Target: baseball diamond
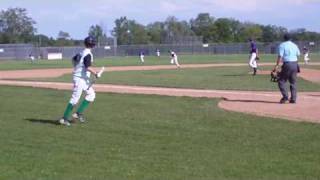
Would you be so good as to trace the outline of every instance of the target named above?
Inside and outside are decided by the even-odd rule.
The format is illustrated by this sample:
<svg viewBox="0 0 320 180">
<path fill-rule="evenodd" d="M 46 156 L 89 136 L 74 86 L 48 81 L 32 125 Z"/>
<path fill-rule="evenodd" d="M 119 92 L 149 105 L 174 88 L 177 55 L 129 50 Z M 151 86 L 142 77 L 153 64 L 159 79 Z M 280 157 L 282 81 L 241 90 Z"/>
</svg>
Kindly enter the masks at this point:
<svg viewBox="0 0 320 180">
<path fill-rule="evenodd" d="M 320 118 L 320 113 L 314 110 L 320 102 L 320 98 L 315 97 L 319 95 L 319 92 L 304 93 L 301 98 L 302 102 L 294 106 L 301 111 L 297 111 L 288 107 L 283 107 L 275 104 L 274 100 L 279 98 L 279 93 L 263 92 L 256 93 L 252 92 L 218 91 L 183 89 L 171 89 L 140 87 L 121 86 L 111 85 L 104 85 L 100 84 L 98 85 L 94 85 L 98 92 L 106 92 L 142 94 L 153 94 L 175 96 L 206 97 L 219 97 L 225 99 L 218 105 L 222 108 L 230 110 L 272 117 L 280 117 L 291 120 L 307 121 L 312 122 L 319 122 Z M 42 77 L 58 77 L 69 72 L 69 69 L 55 69 L 53 70 L 47 69 L 45 70 L 27 70 L 3 72 L 0 71 L 0 77 L 4 79 L 29 78 L 38 77 L 40 73 Z M 56 83 L 17 81 L 1 80 L 0 84 L 5 85 L 13 85 L 37 87 L 59 89 L 70 89 L 71 85 L 64 83 Z M 117 71 L 148 70 L 172 69 L 174 67 L 168 66 L 136 66 L 132 67 L 128 66 L 129 67 L 112 67 L 108 68 L 108 72 Z M 318 83 L 320 82 L 320 71 L 315 70 L 303 69 L 300 76 L 305 79 Z M 197 68 L 212 67 L 235 66 L 243 66 L 246 64 L 208 64 L 198 65 L 183 65 L 182 68 Z M 263 74 L 267 74 L 270 72 L 260 72 Z M 280 106 L 283 111 L 279 111 Z M 269 64 L 261 64 L 265 66 Z"/>
<path fill-rule="evenodd" d="M 273 164 L 274 160 L 290 161 L 291 157 L 282 156 L 280 158 L 265 152 L 265 143 L 275 151 L 282 151 L 282 147 L 292 143 L 288 138 L 295 134 L 301 138 L 309 139 L 309 132 L 316 133 L 315 127 L 319 123 L 320 115 L 316 110 L 320 103 L 319 82 L 319 63 L 314 61 L 302 66 L 299 81 L 305 91 L 299 93 L 299 100 L 297 104 L 278 104 L 280 94 L 273 88 L 268 91 L 263 91 L 263 87 L 274 86 L 268 79 L 273 63 L 268 62 L 259 64 L 260 68 L 257 75 L 253 77 L 248 72 L 248 66 L 245 59 L 240 63 L 182 64 L 178 71 L 175 66 L 150 64 L 131 66 L 128 60 L 129 66 L 117 66 L 107 65 L 105 74 L 93 85 L 98 98 L 86 112 L 85 121 L 75 113 L 71 117 L 80 120 L 71 123 L 71 128 L 57 128 L 57 120 L 64 107 L 64 100 L 69 98 L 72 86 L 70 82 L 71 68 L 49 68 L 12 70 L 0 71 L 1 98 L 7 106 L 0 109 L 0 122 L 2 129 L 0 133 L 2 137 L 11 136 L 0 142 L 2 147 L 10 147 L 10 151 L 3 149 L 4 154 L 11 154 L 13 148 L 23 148 L 23 151 L 15 152 L 14 158 L 24 157 L 28 163 L 38 162 L 41 168 L 34 167 L 35 171 L 23 171 L 23 164 L 15 163 L 14 168 L 30 176 L 44 177 L 35 172 L 39 170 L 51 177 L 59 177 L 74 176 L 74 172 L 86 179 L 93 176 L 98 178 L 116 176 L 126 179 L 134 168 L 133 179 L 139 179 L 143 176 L 163 178 L 168 171 L 174 179 L 180 179 L 181 175 L 193 171 L 188 177 L 198 177 L 205 173 L 211 177 L 217 177 L 216 173 L 207 173 L 226 169 L 241 170 L 243 166 L 235 162 L 231 166 L 226 164 L 231 154 L 242 161 L 248 161 L 247 155 L 240 153 L 246 149 L 255 147 L 257 153 L 249 155 L 260 161 L 248 162 L 255 167 L 268 163 L 279 168 L 279 163 Z M 34 158 L 22 154 L 34 151 L 49 159 L 50 165 L 44 165 Z M 299 154 L 300 148 L 292 148 L 292 152 L 299 161 L 306 162 L 303 154 Z M 21 131 L 13 131 L 23 125 L 24 143 L 18 146 L 11 142 L 20 142 Z M 257 173 L 269 176 L 269 172 L 252 169 L 246 173 L 250 177 Z M 5 172 L 0 169 L 1 176 L 18 177 L 13 169 Z M 63 165 L 69 170 L 60 170 L 61 156 L 65 159 Z M 98 72 L 105 63 L 103 60 L 93 71 Z M 207 168 L 202 169 L 203 158 L 208 159 Z M 299 142 L 301 146 L 308 147 L 304 143 L 310 143 L 312 139 Z M 294 166 L 281 164 L 290 170 L 297 170 Z M 251 137 L 250 144 L 243 145 L 243 142 L 248 141 L 247 133 Z M 181 166 L 189 168 L 180 172 L 175 169 Z M 151 165 L 143 166 L 150 161 L 157 164 L 157 168 Z M 83 166 L 74 166 L 74 161 L 80 162 Z M 155 175 L 159 168 L 163 169 L 163 173 Z M 318 176 L 310 171 L 309 177 Z M 311 152 L 314 148 L 310 146 L 306 151 Z M 146 62 L 158 61 L 157 57 Z M 241 84 L 243 90 L 236 90 Z M 311 167 L 317 167 L 314 160 Z M 16 114 L 6 113 L 17 110 Z M 163 57 L 167 64 L 169 58 Z M 211 153 L 217 153 L 221 159 L 214 155 Z M 283 172 L 276 176 L 283 177 Z M 221 160 L 218 167 L 214 165 Z M 235 87 L 229 91 L 230 85 Z M 262 88 L 257 91 L 255 86 Z M 184 161 L 190 158 L 190 163 Z M 8 106 L 15 107 L 11 110 Z M 1 159 L 7 159 L 5 155 Z"/>
<path fill-rule="evenodd" d="M 70 0 L 63 2 L 50 0 L 42 1 L 24 1 L 2 0 L 0 6 L 0 180 L 24 179 L 29 180 L 89 180 L 100 179 L 147 180 L 151 179 L 184 180 L 248 180 L 320 180 L 320 110 L 320 57 L 319 0 L 294 0 L 270 1 L 256 0 L 238 1 L 234 0 L 142 1 L 121 0 L 111 1 Z"/>
</svg>

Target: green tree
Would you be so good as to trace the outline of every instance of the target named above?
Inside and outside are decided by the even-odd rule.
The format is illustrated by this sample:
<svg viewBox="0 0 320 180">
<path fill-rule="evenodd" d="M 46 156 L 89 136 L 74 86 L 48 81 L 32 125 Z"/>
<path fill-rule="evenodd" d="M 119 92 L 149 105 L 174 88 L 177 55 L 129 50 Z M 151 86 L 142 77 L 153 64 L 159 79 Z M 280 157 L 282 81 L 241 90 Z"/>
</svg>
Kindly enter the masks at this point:
<svg viewBox="0 0 320 180">
<path fill-rule="evenodd" d="M 36 23 L 33 19 L 27 16 L 27 10 L 23 8 L 10 8 L 6 10 L 2 10 L 0 13 L 0 39 L 1 43 L 23 43 L 30 42 L 32 39 L 36 30 L 34 26 Z"/>
<path fill-rule="evenodd" d="M 191 26 L 185 21 L 178 21 L 178 19 L 177 18 L 173 16 L 169 16 L 164 23 L 164 35 L 163 33 L 165 39 L 164 42 L 167 43 L 178 43 L 183 38 L 189 36 L 193 36 L 196 34 L 191 30 Z"/>
<path fill-rule="evenodd" d="M 261 41 L 266 42 L 270 42 L 281 41 L 282 39 L 283 34 L 287 32 L 287 29 L 282 27 L 280 27 L 273 25 L 262 26 L 264 25 L 261 26 L 262 32 L 262 37 Z"/>
<path fill-rule="evenodd" d="M 129 35 L 131 39 L 131 44 L 147 44 L 149 42 L 150 38 L 146 29 L 145 26 L 142 25 L 135 22 L 136 21 L 131 21 L 130 26 L 130 30 L 131 34 Z"/>
<path fill-rule="evenodd" d="M 232 33 L 233 33 L 231 20 L 227 18 L 220 18 L 216 20 L 213 27 L 212 28 L 210 32 L 213 37 L 212 38 L 214 42 L 232 42 L 234 41 L 234 37 Z"/>
<path fill-rule="evenodd" d="M 70 46 L 74 45 L 74 43 L 72 39 L 71 38 L 70 34 L 68 32 L 60 31 L 59 31 L 57 39 L 55 43 L 56 46 Z"/>
<path fill-rule="evenodd" d="M 261 26 L 262 32 L 262 41 L 265 42 L 272 42 L 276 40 L 276 38 L 275 29 L 270 25 L 266 25 L 268 26 Z"/>
<path fill-rule="evenodd" d="M 59 31 L 57 39 L 60 40 L 58 39 L 69 40 L 71 38 L 69 33 L 68 32 L 60 31 Z"/>
<path fill-rule="evenodd" d="M 254 40 L 261 41 L 262 39 L 262 35 L 263 31 L 260 25 L 252 23 L 244 23 L 243 26 L 242 31 L 241 29 L 240 35 L 242 39 L 242 41 L 245 41 L 251 38 L 256 39 Z"/>
<path fill-rule="evenodd" d="M 232 42 L 241 42 L 241 38 L 240 34 L 242 26 L 241 22 L 237 21 L 239 20 L 232 19 L 228 19 L 229 22 L 228 22 L 230 30 Z"/>
<path fill-rule="evenodd" d="M 129 19 L 128 21 L 127 17 L 120 17 L 120 18 L 115 20 L 115 26 L 113 30 L 115 36 L 117 37 L 118 45 L 129 44 L 130 39 L 129 36 L 130 32 L 131 32 L 129 28 Z"/>
<path fill-rule="evenodd" d="M 106 45 L 107 41 L 107 37 L 106 33 L 105 33 L 100 25 L 92 25 L 89 29 L 89 35 L 95 38 L 97 42 L 97 46 L 104 45 Z"/>
<path fill-rule="evenodd" d="M 185 21 L 179 21 L 175 16 L 170 16 L 163 22 L 155 22 L 148 25 L 146 27 L 136 22 L 136 21 L 127 19 L 127 17 L 121 17 L 115 20 L 115 27 L 113 31 L 118 40 L 118 45 L 125 44 L 158 43 L 183 43 L 183 38 L 198 36 L 203 37 L 204 42 L 212 43 L 215 42 L 247 42 L 248 38 L 253 38 L 259 41 L 270 42 L 281 41 L 284 33 L 289 31 L 285 28 L 280 26 L 268 25 L 266 26 L 259 24 L 247 22 L 241 22 L 235 19 L 229 18 L 222 18 L 216 19 L 208 13 L 199 13 L 196 18 L 190 20 L 189 22 Z M 320 38 L 320 34 L 316 32 L 310 32 L 305 29 L 298 29 L 291 32 L 296 40 L 317 40 Z"/>
<path fill-rule="evenodd" d="M 150 42 L 153 43 L 157 44 L 164 43 L 162 42 L 164 35 L 165 37 L 164 24 L 163 22 L 154 22 L 156 23 L 152 23 L 148 25 L 147 26 L 148 35 L 150 38 Z"/>
<path fill-rule="evenodd" d="M 53 38 L 49 38 L 48 36 L 41 34 L 37 34 L 39 35 L 34 35 L 32 41 L 33 44 L 37 46 L 43 47 L 50 46 L 54 46 L 55 44 L 55 40 Z"/>
<path fill-rule="evenodd" d="M 191 19 L 190 21 L 191 29 L 197 36 L 202 36 L 205 43 L 211 42 L 212 40 L 212 33 L 209 31 L 213 29 L 214 23 L 214 17 L 211 17 L 209 13 L 200 13 L 195 19 Z"/>
<path fill-rule="evenodd" d="M 127 17 L 119 17 L 121 18 L 115 20 L 115 27 L 113 31 L 116 37 L 117 37 L 118 43 L 119 45 L 128 44 L 144 44 L 149 42 L 149 36 L 145 26 L 142 25 L 137 23 L 136 21 L 127 19 Z"/>
</svg>

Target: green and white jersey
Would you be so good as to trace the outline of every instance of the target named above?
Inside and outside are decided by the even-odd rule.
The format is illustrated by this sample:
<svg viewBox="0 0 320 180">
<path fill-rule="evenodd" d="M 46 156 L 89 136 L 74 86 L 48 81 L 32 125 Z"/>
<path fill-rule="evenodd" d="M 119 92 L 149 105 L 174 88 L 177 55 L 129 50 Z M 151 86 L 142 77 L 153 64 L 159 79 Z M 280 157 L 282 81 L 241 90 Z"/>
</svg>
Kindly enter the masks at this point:
<svg viewBox="0 0 320 180">
<path fill-rule="evenodd" d="M 86 79 L 90 78 L 90 74 L 91 74 L 88 70 L 87 72 L 87 68 L 91 66 L 93 61 L 93 56 L 91 50 L 92 49 L 86 48 L 81 52 L 83 53 L 80 53 L 81 57 L 79 61 L 80 62 L 74 62 L 73 76 L 81 78 Z"/>
</svg>

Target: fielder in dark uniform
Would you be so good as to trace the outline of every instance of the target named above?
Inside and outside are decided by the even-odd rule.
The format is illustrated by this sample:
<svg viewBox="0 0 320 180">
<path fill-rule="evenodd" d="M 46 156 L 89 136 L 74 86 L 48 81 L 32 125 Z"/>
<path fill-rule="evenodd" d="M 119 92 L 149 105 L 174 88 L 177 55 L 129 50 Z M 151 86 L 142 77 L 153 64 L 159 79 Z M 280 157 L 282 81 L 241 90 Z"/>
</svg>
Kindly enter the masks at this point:
<svg viewBox="0 0 320 180">
<path fill-rule="evenodd" d="M 280 62 L 283 62 L 282 68 L 280 74 L 278 85 L 282 95 L 280 102 L 282 104 L 286 103 L 288 100 L 290 103 L 296 103 L 297 97 L 297 93 L 296 82 L 298 70 L 299 69 L 298 64 L 298 58 L 300 55 L 300 51 L 296 44 L 293 43 L 289 34 L 285 34 L 284 37 L 285 42 L 284 42 L 279 45 L 279 49 L 277 61 L 274 70 L 278 67 Z M 290 101 L 289 101 L 287 89 L 286 86 L 286 82 L 289 81 L 291 94 Z"/>
</svg>

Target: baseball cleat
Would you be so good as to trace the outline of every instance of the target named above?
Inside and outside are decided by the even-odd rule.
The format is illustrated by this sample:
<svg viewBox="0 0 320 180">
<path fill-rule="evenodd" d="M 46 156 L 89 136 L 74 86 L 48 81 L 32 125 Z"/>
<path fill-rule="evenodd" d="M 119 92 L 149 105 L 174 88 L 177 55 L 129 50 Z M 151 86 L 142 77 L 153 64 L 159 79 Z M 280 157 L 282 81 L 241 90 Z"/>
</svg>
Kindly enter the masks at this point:
<svg viewBox="0 0 320 180">
<path fill-rule="evenodd" d="M 258 69 L 254 68 L 253 75 L 254 77 L 257 73 L 257 70 Z"/>
<path fill-rule="evenodd" d="M 280 104 L 284 104 L 289 100 L 287 98 L 283 98 L 280 100 Z"/>
<path fill-rule="evenodd" d="M 65 118 L 62 118 L 59 120 L 59 124 L 67 126 L 71 126 L 70 122 L 69 121 L 64 119 Z"/>
<path fill-rule="evenodd" d="M 73 119 L 79 120 L 82 124 L 83 123 L 85 122 L 85 119 L 83 115 L 77 113 L 73 113 L 72 115 Z"/>
<path fill-rule="evenodd" d="M 294 100 L 290 100 L 289 103 L 294 104 L 296 104 L 296 101 Z"/>
</svg>

